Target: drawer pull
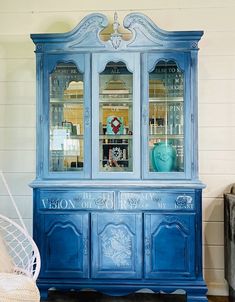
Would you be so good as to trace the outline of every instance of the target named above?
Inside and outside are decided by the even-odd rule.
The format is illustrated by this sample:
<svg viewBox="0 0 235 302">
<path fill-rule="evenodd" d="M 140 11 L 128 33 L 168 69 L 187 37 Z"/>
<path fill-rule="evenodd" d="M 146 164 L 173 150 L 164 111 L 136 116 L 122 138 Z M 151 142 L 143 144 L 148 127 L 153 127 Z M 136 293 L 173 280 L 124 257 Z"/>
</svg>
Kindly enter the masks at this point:
<svg viewBox="0 0 235 302">
<path fill-rule="evenodd" d="M 144 125 L 147 125 L 148 117 L 148 113 L 147 108 L 148 107 L 144 106 L 142 116 Z"/>
<path fill-rule="evenodd" d="M 145 237 L 145 252 L 148 257 L 150 254 L 151 246 L 151 242 L 149 238 Z"/>
<path fill-rule="evenodd" d="M 83 254 L 86 255 L 88 254 L 88 239 L 89 238 L 85 237 L 83 239 Z"/>
<path fill-rule="evenodd" d="M 90 111 L 88 107 L 86 107 L 85 110 L 85 116 L 84 121 L 85 119 L 85 125 L 88 126 L 90 125 Z"/>
</svg>

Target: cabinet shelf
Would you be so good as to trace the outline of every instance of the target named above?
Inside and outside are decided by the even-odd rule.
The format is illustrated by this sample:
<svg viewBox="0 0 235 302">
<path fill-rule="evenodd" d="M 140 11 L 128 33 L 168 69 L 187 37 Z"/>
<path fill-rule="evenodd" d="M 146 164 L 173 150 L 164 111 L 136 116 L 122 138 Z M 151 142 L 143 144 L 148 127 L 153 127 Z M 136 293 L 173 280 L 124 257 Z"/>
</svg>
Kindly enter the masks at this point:
<svg viewBox="0 0 235 302">
<path fill-rule="evenodd" d="M 52 154 L 52 158 L 55 158 L 62 157 L 60 158 L 64 157 L 62 158 L 67 157 L 78 157 L 78 155 L 76 154 L 64 154 L 64 150 L 51 150 Z"/>
<path fill-rule="evenodd" d="M 130 99 L 132 97 L 132 93 L 126 94 L 113 93 L 109 93 L 105 94 L 101 93 L 99 94 L 101 98 L 105 98 L 110 97 L 120 99 L 124 100 L 122 99 Z"/>
<path fill-rule="evenodd" d="M 105 103 L 105 104 L 100 102 L 100 107 L 102 107 L 102 109 L 106 109 L 111 110 L 114 108 L 116 109 L 114 110 L 128 110 L 131 106 L 131 102 L 127 103 L 126 102 L 122 104 L 121 103 L 117 103 L 109 102 Z"/>
<path fill-rule="evenodd" d="M 184 137 L 184 135 L 182 134 L 149 134 L 149 138 L 152 139 L 162 138 L 169 139 L 183 139 Z"/>
<path fill-rule="evenodd" d="M 107 104 L 107 105 L 111 103 L 114 103 L 115 105 L 119 103 L 121 104 L 119 105 L 126 103 L 131 103 L 134 101 L 130 98 L 125 98 L 119 99 L 121 98 L 115 98 L 111 97 L 107 99 L 105 99 L 105 100 L 101 98 L 100 101 L 101 104 Z"/>
<path fill-rule="evenodd" d="M 183 97 L 167 97 L 165 98 L 149 98 L 149 102 L 152 103 L 183 103 L 184 101 Z"/>
<path fill-rule="evenodd" d="M 106 146 L 110 146 L 108 145 L 113 146 L 118 145 L 122 146 L 126 146 L 129 144 L 127 143 L 104 143 L 101 145 Z"/>
<path fill-rule="evenodd" d="M 119 134 L 115 135 L 109 134 L 111 135 L 107 134 L 105 135 L 99 135 L 99 139 L 128 139 L 128 140 L 133 138 L 133 135 L 125 135 Z"/>
<path fill-rule="evenodd" d="M 70 137 L 68 138 L 73 139 L 83 139 L 84 137 L 84 135 L 82 134 L 78 135 L 70 135 Z"/>
<path fill-rule="evenodd" d="M 58 158 L 62 159 L 77 158 L 77 155 L 55 155 L 57 156 L 52 156 L 52 160 L 53 158 L 56 159 Z"/>
<path fill-rule="evenodd" d="M 129 162 L 129 159 L 117 159 L 119 160 L 114 160 L 117 162 Z M 106 159 L 103 159 L 102 162 L 107 162 L 110 160 Z"/>
<path fill-rule="evenodd" d="M 50 103 L 57 104 L 83 104 L 84 102 L 84 101 L 83 97 L 79 98 L 67 98 L 69 99 L 61 98 L 63 99 L 57 98 L 50 98 Z"/>
<path fill-rule="evenodd" d="M 82 134 L 80 135 L 71 135 L 65 138 L 68 139 L 75 139 L 73 140 L 78 139 L 84 139 L 84 135 Z M 51 138 L 53 138 L 53 135 L 51 135 Z"/>
</svg>

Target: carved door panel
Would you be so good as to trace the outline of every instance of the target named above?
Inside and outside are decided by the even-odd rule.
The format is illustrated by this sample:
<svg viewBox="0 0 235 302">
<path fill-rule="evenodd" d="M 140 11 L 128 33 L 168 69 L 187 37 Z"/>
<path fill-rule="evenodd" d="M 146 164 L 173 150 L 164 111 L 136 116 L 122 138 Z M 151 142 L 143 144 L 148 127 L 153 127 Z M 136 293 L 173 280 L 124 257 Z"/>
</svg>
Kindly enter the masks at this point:
<svg viewBox="0 0 235 302">
<path fill-rule="evenodd" d="M 41 256 L 44 261 L 42 262 L 41 277 L 66 278 L 88 278 L 88 261 L 89 257 L 88 236 L 88 214 L 75 214 L 71 215 L 67 214 L 65 215 L 56 213 L 51 215 L 49 214 L 42 216 L 42 227 L 43 229 L 41 233 Z"/>
<path fill-rule="evenodd" d="M 160 214 L 145 214 L 145 277 L 148 279 L 157 279 L 164 278 L 170 279 L 191 278 L 195 277 L 195 214 L 172 214 L 168 215 Z"/>
<path fill-rule="evenodd" d="M 118 213 L 105 213 L 101 214 L 97 213 L 92 213 L 92 278 L 115 278 L 126 279 L 130 278 L 135 279 L 141 278 L 142 274 L 142 223 L 141 214 L 125 213 L 122 214 Z"/>
</svg>

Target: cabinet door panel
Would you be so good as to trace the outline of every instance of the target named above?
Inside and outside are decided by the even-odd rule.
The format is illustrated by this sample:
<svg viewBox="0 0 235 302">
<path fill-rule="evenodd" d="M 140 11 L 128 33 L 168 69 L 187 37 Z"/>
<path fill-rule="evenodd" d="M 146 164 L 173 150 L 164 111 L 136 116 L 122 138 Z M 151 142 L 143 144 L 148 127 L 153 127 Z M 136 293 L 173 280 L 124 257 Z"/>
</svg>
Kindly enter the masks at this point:
<svg viewBox="0 0 235 302">
<path fill-rule="evenodd" d="M 124 214 L 102 214 L 92 214 L 92 278 L 116 278 L 125 279 L 129 278 L 136 279 L 141 278 L 142 272 L 142 235 L 141 214 L 126 213 Z"/>
<path fill-rule="evenodd" d="M 66 277 L 73 278 L 84 278 L 88 277 L 88 214 L 63 215 L 59 214 L 52 215 L 48 214 L 49 215 L 43 215 L 43 231 L 41 237 L 41 250 L 43 260 L 42 264 L 41 277 L 45 277 L 62 278 Z"/>
<path fill-rule="evenodd" d="M 165 215 L 157 214 L 145 214 L 145 277 L 150 279 L 159 278 L 167 278 L 171 279 L 176 278 L 190 278 L 194 277 L 195 273 L 195 216 L 194 214 Z"/>
</svg>

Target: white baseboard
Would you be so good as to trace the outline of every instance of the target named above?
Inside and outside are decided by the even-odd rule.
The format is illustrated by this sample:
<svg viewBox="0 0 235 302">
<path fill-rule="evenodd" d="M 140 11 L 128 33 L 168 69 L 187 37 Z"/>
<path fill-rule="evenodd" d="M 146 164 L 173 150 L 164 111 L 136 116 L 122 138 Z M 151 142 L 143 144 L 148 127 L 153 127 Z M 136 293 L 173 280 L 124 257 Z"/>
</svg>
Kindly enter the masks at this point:
<svg viewBox="0 0 235 302">
<path fill-rule="evenodd" d="M 209 295 L 222 296 L 228 296 L 228 285 L 225 283 L 219 283 L 211 282 L 207 282 L 208 292 L 207 294 Z"/>
</svg>

